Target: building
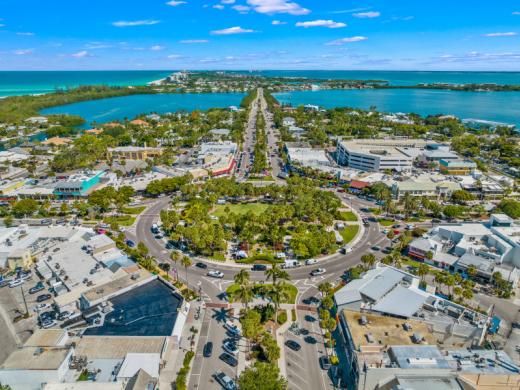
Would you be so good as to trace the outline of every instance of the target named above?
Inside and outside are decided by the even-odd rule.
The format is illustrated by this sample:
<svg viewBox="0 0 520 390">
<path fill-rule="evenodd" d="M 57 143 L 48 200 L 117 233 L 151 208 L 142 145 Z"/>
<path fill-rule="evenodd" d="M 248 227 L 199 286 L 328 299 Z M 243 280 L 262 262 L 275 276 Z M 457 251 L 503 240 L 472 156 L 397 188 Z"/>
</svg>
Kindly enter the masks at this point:
<svg viewBox="0 0 520 390">
<path fill-rule="evenodd" d="M 451 160 L 441 159 L 439 162 L 439 169 L 441 173 L 448 175 L 468 175 L 478 167 L 475 162 L 468 160 Z"/>
<path fill-rule="evenodd" d="M 108 152 L 109 158 L 114 159 L 124 159 L 141 160 L 152 159 L 161 156 L 163 152 L 162 148 L 150 147 L 126 146 L 121 146 L 123 147 L 108 148 Z"/>
<path fill-rule="evenodd" d="M 451 151 L 449 145 L 439 144 L 428 144 L 423 152 L 419 156 L 418 160 L 422 165 L 426 165 L 433 164 L 438 165 L 439 161 L 442 160 L 450 161 L 451 160 L 458 160 L 459 156 L 455 152 Z"/>
<path fill-rule="evenodd" d="M 424 197 L 440 199 L 441 198 L 449 198 L 454 191 L 461 189 L 461 183 L 454 181 L 435 181 L 428 179 L 410 179 L 403 181 L 397 181 L 392 184 L 392 194 L 398 200 L 407 193 L 416 197 Z"/>
<path fill-rule="evenodd" d="M 58 146 L 65 146 L 71 143 L 72 141 L 72 139 L 64 137 L 51 137 L 42 142 L 43 145 Z"/>
<path fill-rule="evenodd" d="M 197 157 L 197 160 L 199 167 L 208 172 L 212 176 L 228 175 L 233 173 L 236 165 L 236 160 L 235 158 L 237 150 L 237 144 L 230 141 L 225 141 L 223 142 L 208 142 L 200 144 L 200 150 Z"/>
<path fill-rule="evenodd" d="M 44 125 L 48 123 L 48 118 L 47 118 L 43 116 L 33 116 L 35 117 L 30 117 L 24 120 L 26 122 L 37 125 Z"/>
<path fill-rule="evenodd" d="M 516 285 L 520 277 L 520 226 L 504 214 L 493 214 L 487 223 L 464 223 L 449 225 L 440 225 L 431 229 L 425 236 L 413 240 L 408 247 L 408 254 L 416 259 L 453 272 L 466 273 L 469 267 L 474 267 L 477 271 L 476 278 L 486 282 L 491 281 L 494 273 L 499 272 L 505 280 L 509 281 L 512 285 Z"/>
<path fill-rule="evenodd" d="M 85 130 L 85 132 L 83 133 L 94 135 L 99 135 L 103 133 L 103 129 L 99 129 L 93 128 L 91 129 Z"/>
<path fill-rule="evenodd" d="M 337 162 L 341 165 L 345 165 L 357 169 L 365 171 L 393 170 L 398 171 L 411 171 L 413 162 L 418 156 L 426 145 L 426 141 L 417 139 L 358 139 L 349 141 L 338 141 L 336 153 Z"/>
<path fill-rule="evenodd" d="M 88 171 L 88 170 L 81 173 L 71 175 L 64 179 L 58 181 L 56 184 L 53 192 L 55 196 L 63 198 L 76 197 L 82 197 L 86 196 L 96 188 L 101 182 L 105 175 L 105 171 Z"/>
<path fill-rule="evenodd" d="M 296 120 L 294 118 L 290 117 L 284 117 L 282 121 L 282 125 L 286 127 L 293 126 L 297 125 L 296 124 Z"/>
</svg>

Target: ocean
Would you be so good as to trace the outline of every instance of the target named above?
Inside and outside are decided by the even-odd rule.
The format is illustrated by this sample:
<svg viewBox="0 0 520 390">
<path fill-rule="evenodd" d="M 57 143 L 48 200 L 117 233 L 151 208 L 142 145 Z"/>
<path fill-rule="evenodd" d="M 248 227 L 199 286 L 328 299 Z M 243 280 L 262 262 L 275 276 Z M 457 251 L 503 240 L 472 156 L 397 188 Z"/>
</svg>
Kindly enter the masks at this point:
<svg viewBox="0 0 520 390">
<path fill-rule="evenodd" d="M 163 78 L 172 73 L 171 71 L 0 71 L 0 97 L 31 94 L 40 94 L 53 92 L 57 89 L 72 88 L 84 85 L 108 85 L 112 86 L 139 85 L 144 85 L 149 82 Z"/>
</svg>

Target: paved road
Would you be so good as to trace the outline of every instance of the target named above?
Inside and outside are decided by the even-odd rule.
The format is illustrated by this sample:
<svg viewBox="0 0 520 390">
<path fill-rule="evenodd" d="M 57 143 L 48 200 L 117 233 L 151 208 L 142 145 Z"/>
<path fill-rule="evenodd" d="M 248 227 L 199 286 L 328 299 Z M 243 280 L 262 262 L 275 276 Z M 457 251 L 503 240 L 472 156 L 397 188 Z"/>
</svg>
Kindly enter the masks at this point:
<svg viewBox="0 0 520 390">
<path fill-rule="evenodd" d="M 304 266 L 288 270 L 292 281 L 297 287 L 299 291 L 298 301 L 301 302 L 308 297 L 317 295 L 317 286 L 322 282 L 326 281 L 333 282 L 338 280 L 347 268 L 359 263 L 361 255 L 371 252 L 370 248 L 374 245 L 385 246 L 390 241 L 380 232 L 378 223 L 371 223 L 365 229 L 365 233 L 354 247 L 352 252 L 346 255 L 337 254 L 330 257 L 321 264 L 310 266 Z M 170 200 L 167 196 L 156 200 L 139 218 L 134 232 L 127 230 L 127 236 L 133 240 L 142 241 L 149 249 L 151 255 L 157 258 L 159 262 L 170 262 L 170 253 L 165 247 L 165 242 L 155 238 L 150 229 L 152 224 L 158 221 L 160 210 L 168 208 Z M 188 269 L 188 282 L 191 287 L 197 289 L 201 286 L 206 301 L 221 302 L 221 294 L 232 281 L 234 276 L 238 271 L 237 267 L 228 266 L 202 259 L 194 258 L 193 262 L 201 261 L 208 264 L 208 269 L 218 269 L 224 273 L 223 279 L 215 279 L 207 277 L 207 271 L 193 266 Z M 351 203 L 354 208 L 359 209 L 373 204 L 357 198 L 347 199 L 346 194 L 340 194 L 345 202 Z M 327 269 L 326 274 L 316 277 L 310 277 L 310 272 L 318 266 Z M 254 281 L 266 280 L 263 272 L 252 272 L 250 278 Z M 184 269 L 179 269 L 178 275 L 183 281 L 186 277 Z M 379 258 L 382 254 L 375 252 Z"/>
<path fill-rule="evenodd" d="M 288 329 L 284 335 L 284 340 L 293 340 L 299 343 L 302 347 L 300 351 L 295 352 L 284 345 L 284 350 L 286 362 L 286 372 L 289 385 L 289 389 L 293 390 L 305 389 L 325 390 L 333 388 L 333 384 L 326 371 L 322 370 L 319 364 L 319 357 L 325 354 L 325 350 L 317 316 L 317 314 L 304 311 L 298 311 L 298 321 L 299 327 L 306 330 L 305 334 L 296 335 Z"/>
<path fill-rule="evenodd" d="M 259 94 L 257 98 L 252 102 L 249 117 L 246 126 L 242 148 L 242 152 L 239 151 L 237 159 L 238 167 L 235 173 L 238 181 L 242 181 L 246 179 L 251 166 L 254 148 L 256 128 L 256 120 L 259 108 Z"/>
<path fill-rule="evenodd" d="M 266 125 L 265 131 L 267 135 L 268 159 L 270 164 L 272 177 L 277 181 L 284 181 L 278 177 L 282 169 L 283 162 L 279 155 L 278 144 L 280 137 L 278 130 L 275 127 L 273 121 L 273 114 L 268 111 L 268 106 L 263 94 L 263 89 L 259 89 L 260 107 L 262 112 L 265 119 Z"/>
</svg>

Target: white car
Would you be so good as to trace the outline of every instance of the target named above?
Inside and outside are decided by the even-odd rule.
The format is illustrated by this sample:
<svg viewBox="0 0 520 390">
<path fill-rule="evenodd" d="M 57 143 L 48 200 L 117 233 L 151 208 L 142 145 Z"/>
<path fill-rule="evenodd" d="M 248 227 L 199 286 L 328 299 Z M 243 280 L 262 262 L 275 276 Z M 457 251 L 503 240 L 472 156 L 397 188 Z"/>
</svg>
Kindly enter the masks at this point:
<svg viewBox="0 0 520 390">
<path fill-rule="evenodd" d="M 312 265 L 317 263 L 318 261 L 315 259 L 311 258 L 311 259 L 306 260 L 305 264 L 308 265 Z"/>
<path fill-rule="evenodd" d="M 324 274 L 327 271 L 323 268 L 320 268 L 316 269 L 311 272 L 311 276 L 316 276 Z"/>
<path fill-rule="evenodd" d="M 14 280 L 9 283 L 9 288 L 13 288 L 21 285 L 24 283 L 24 280 L 20 279 L 16 279 Z"/>
<path fill-rule="evenodd" d="M 233 355 L 237 355 L 239 352 L 239 350 L 237 344 L 233 342 L 229 341 L 228 341 L 223 344 L 223 349 L 227 352 Z"/>
<path fill-rule="evenodd" d="M 384 234 L 388 234 L 389 233 L 389 229 L 387 228 L 386 228 L 382 230 L 383 235 Z"/>
<path fill-rule="evenodd" d="M 223 272 L 216 270 L 211 270 L 207 273 L 207 277 L 208 276 L 216 278 L 223 278 L 224 276 Z"/>
<path fill-rule="evenodd" d="M 56 322 L 52 320 L 49 320 L 42 322 L 42 328 L 47 329 L 52 327 L 56 325 Z"/>
</svg>

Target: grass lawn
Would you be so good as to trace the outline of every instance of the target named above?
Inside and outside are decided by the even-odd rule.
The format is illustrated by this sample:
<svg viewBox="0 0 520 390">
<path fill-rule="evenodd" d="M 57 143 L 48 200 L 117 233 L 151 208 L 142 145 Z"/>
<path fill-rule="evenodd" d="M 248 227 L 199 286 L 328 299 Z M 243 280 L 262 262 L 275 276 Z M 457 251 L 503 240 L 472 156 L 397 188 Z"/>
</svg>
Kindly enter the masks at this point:
<svg viewBox="0 0 520 390">
<path fill-rule="evenodd" d="M 296 300 L 296 296 L 299 290 L 294 285 L 287 283 L 287 291 L 290 299 L 286 302 L 281 302 L 284 303 L 294 304 Z M 227 294 L 231 303 L 233 300 L 233 294 L 239 289 L 239 285 L 235 284 L 231 284 L 226 290 L 226 294 Z M 252 287 L 255 294 L 260 293 L 261 289 L 265 288 L 269 288 L 273 284 L 264 283 L 266 284 L 256 284 Z"/>
<path fill-rule="evenodd" d="M 395 222 L 395 221 L 387 219 L 380 218 L 382 219 L 378 219 L 379 224 L 386 227 L 392 226 Z"/>
<path fill-rule="evenodd" d="M 259 215 L 269 208 L 270 205 L 262 203 L 247 203 L 243 204 L 236 204 L 216 205 L 211 214 L 218 217 L 228 214 L 228 212 L 226 212 L 226 208 L 229 208 L 229 213 L 240 214 L 246 214 L 250 211 L 257 215 Z"/>
<path fill-rule="evenodd" d="M 340 231 L 341 235 L 342 236 L 344 241 L 345 242 L 342 243 L 347 244 L 353 240 L 357 233 L 359 229 L 359 225 L 349 225 L 344 228 L 344 229 Z"/>
<path fill-rule="evenodd" d="M 340 216 L 343 221 L 353 222 L 357 221 L 357 217 L 353 212 L 349 211 L 345 212 L 341 212 Z"/>
<path fill-rule="evenodd" d="M 124 207 L 122 210 L 122 212 L 128 214 L 137 215 L 141 213 L 145 210 L 146 206 L 138 206 L 136 207 Z"/>
<path fill-rule="evenodd" d="M 135 221 L 135 217 L 134 217 L 130 215 L 121 215 L 123 216 L 112 217 L 108 217 L 104 218 L 104 222 L 108 224 L 110 224 L 114 222 L 120 225 L 121 226 L 132 226 Z"/>
</svg>

